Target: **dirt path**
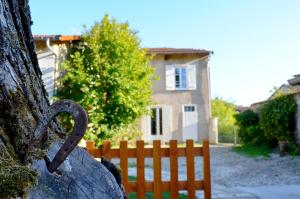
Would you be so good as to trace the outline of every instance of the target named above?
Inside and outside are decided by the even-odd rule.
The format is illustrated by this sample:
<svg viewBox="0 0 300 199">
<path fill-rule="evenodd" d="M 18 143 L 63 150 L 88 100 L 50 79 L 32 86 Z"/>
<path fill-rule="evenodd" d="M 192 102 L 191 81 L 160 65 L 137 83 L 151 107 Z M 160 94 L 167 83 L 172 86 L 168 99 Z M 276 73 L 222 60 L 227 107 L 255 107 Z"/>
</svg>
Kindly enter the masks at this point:
<svg viewBox="0 0 300 199">
<path fill-rule="evenodd" d="M 230 192 L 237 190 L 247 193 L 251 193 L 254 195 L 261 195 L 258 193 L 256 194 L 255 190 L 260 191 L 260 187 L 271 188 L 269 189 L 289 186 L 300 185 L 300 157 L 290 157 L 292 156 L 281 157 L 277 154 L 272 154 L 267 158 L 251 158 L 232 152 L 231 147 L 227 146 L 211 146 L 211 167 L 212 179 L 213 193 L 216 192 L 220 194 L 221 190 L 224 189 Z M 267 196 L 262 198 L 268 198 Z"/>
</svg>

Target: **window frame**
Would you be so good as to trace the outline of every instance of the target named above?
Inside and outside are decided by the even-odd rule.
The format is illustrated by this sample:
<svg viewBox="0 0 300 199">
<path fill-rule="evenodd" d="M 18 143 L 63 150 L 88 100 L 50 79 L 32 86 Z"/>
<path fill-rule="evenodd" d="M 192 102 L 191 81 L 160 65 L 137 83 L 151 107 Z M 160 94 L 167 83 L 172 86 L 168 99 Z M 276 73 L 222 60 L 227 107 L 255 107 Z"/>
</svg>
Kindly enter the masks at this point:
<svg viewBox="0 0 300 199">
<path fill-rule="evenodd" d="M 182 110 L 183 114 L 185 112 L 197 112 L 198 114 L 197 109 L 197 104 L 183 104 L 182 106 Z M 192 106 L 194 110 L 190 111 L 186 111 L 185 108 L 187 107 L 191 108 Z"/>
<path fill-rule="evenodd" d="M 175 65 L 174 67 L 175 73 L 174 73 L 175 75 L 174 76 L 175 80 L 174 81 L 175 85 L 174 86 L 175 90 L 188 90 L 188 67 L 185 65 Z M 178 75 L 178 82 L 177 79 L 177 71 L 179 72 Z M 179 83 L 179 87 L 177 87 L 177 82 Z"/>
<path fill-rule="evenodd" d="M 157 107 L 151 107 L 150 109 L 151 113 L 150 118 L 150 132 L 151 136 L 162 136 L 164 133 L 163 126 L 164 128 L 163 119 L 163 107 L 159 106 L 155 106 Z M 155 133 L 153 133 L 153 116 L 152 111 L 155 110 L 155 125 L 154 130 L 155 128 Z"/>
</svg>

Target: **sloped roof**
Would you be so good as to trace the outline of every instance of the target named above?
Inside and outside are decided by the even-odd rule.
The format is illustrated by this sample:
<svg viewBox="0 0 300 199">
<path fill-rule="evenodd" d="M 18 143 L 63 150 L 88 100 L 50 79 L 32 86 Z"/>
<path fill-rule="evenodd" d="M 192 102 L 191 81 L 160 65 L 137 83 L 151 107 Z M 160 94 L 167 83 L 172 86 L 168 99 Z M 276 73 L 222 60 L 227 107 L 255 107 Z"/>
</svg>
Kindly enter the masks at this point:
<svg viewBox="0 0 300 199">
<path fill-rule="evenodd" d="M 202 54 L 200 55 L 207 54 L 213 54 L 213 51 L 210 51 L 202 49 L 184 48 L 147 48 L 147 53 L 149 54 L 166 55 L 183 54 Z"/>
<path fill-rule="evenodd" d="M 290 86 L 289 88 L 291 91 L 291 93 L 300 93 L 300 84 L 298 85 Z"/>
<path fill-rule="evenodd" d="M 197 55 L 206 55 L 213 54 L 213 51 L 209 51 L 204 49 L 184 48 L 170 48 L 165 47 L 161 48 L 146 48 L 147 50 L 147 54 L 166 55 L 172 55 L 176 54 L 185 55 L 192 55 L 190 54 Z M 49 39 L 53 42 L 61 42 L 63 43 L 69 41 L 79 41 L 81 40 L 81 36 L 79 35 L 52 35 L 44 34 L 41 34 L 37 35 L 33 35 L 35 41 L 44 41 L 48 39 Z"/>
<path fill-rule="evenodd" d="M 281 92 L 283 94 L 291 94 L 300 93 L 300 85 L 293 85 L 295 86 L 291 85 L 284 84 L 280 86 L 268 99 L 268 100 L 273 98 L 278 92 Z"/>
<path fill-rule="evenodd" d="M 300 74 L 296 74 L 298 75 L 294 75 L 294 78 L 288 80 L 288 82 L 289 84 L 294 86 L 295 85 L 300 85 Z"/>
</svg>

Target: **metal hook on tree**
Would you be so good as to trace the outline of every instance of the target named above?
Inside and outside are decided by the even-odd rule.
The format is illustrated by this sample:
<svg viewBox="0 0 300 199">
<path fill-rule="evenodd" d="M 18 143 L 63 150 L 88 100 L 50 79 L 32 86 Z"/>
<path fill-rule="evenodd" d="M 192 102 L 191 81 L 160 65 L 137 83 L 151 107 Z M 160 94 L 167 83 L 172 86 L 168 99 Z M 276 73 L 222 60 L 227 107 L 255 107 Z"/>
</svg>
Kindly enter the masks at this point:
<svg viewBox="0 0 300 199">
<path fill-rule="evenodd" d="M 67 157 L 77 145 L 83 136 L 85 132 L 87 127 L 88 119 L 87 115 L 84 109 L 78 104 L 71 100 L 59 100 L 49 107 L 49 109 L 43 116 L 44 118 L 38 124 L 35 130 L 34 135 L 34 144 L 40 143 L 46 135 L 48 127 L 50 123 L 58 114 L 63 113 L 67 113 L 73 116 L 75 122 L 73 130 L 70 136 L 66 140 L 59 150 L 55 156 L 52 161 L 46 156 L 44 158 L 48 169 L 51 173 L 57 170 L 57 169 L 64 161 Z"/>
</svg>

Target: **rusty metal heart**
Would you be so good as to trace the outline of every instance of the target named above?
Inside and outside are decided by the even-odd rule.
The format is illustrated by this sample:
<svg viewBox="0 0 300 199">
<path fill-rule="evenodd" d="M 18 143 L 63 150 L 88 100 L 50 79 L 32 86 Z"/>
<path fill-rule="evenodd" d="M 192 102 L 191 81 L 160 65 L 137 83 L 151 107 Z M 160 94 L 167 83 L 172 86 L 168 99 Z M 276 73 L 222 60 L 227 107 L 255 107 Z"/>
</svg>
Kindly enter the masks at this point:
<svg viewBox="0 0 300 199">
<path fill-rule="evenodd" d="M 87 127 L 88 119 L 87 115 L 84 109 L 78 104 L 71 100 L 59 100 L 50 106 L 49 110 L 43 115 L 43 119 L 39 122 L 34 133 L 34 137 L 35 143 L 40 143 L 46 135 L 48 127 L 50 123 L 57 115 L 61 113 L 65 113 L 69 114 L 73 116 L 75 122 L 73 130 L 70 136 L 66 140 L 59 150 L 51 162 L 47 156 L 44 157 L 46 164 L 47 168 L 51 173 L 57 170 L 57 169 L 64 161 L 67 157 L 77 145 L 83 136 L 85 132 Z"/>
</svg>

